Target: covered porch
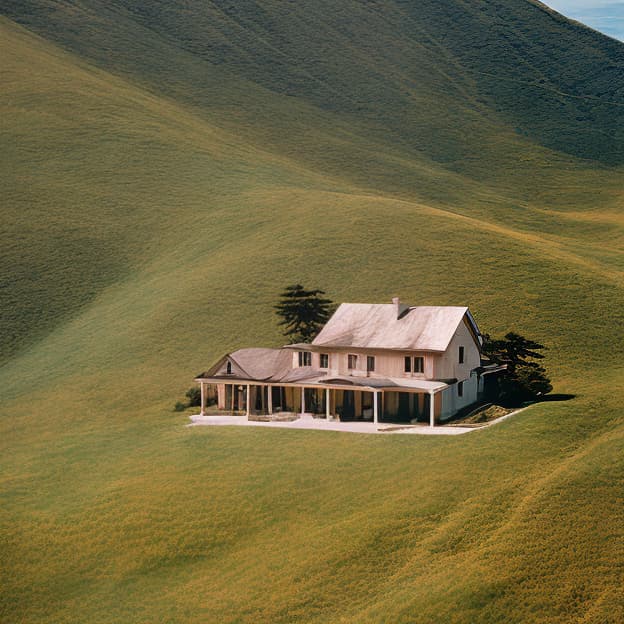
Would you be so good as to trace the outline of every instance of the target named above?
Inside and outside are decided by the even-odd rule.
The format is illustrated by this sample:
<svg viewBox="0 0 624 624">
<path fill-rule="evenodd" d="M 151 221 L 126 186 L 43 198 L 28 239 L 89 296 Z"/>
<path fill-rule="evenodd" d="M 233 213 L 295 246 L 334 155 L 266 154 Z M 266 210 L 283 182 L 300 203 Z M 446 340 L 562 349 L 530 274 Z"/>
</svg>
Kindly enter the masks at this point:
<svg viewBox="0 0 624 624">
<path fill-rule="evenodd" d="M 405 380 L 406 384 L 396 385 L 387 380 L 349 378 L 345 379 L 319 379 L 305 383 L 260 383 L 254 380 L 196 379 L 201 388 L 201 416 L 207 415 L 206 398 L 210 391 L 216 392 L 217 400 L 216 411 L 220 414 L 244 415 L 250 420 L 295 420 L 301 418 L 322 418 L 328 421 L 382 423 L 393 424 L 422 423 L 434 427 L 441 414 L 441 391 L 447 387 L 445 383 L 437 382 Z"/>
</svg>

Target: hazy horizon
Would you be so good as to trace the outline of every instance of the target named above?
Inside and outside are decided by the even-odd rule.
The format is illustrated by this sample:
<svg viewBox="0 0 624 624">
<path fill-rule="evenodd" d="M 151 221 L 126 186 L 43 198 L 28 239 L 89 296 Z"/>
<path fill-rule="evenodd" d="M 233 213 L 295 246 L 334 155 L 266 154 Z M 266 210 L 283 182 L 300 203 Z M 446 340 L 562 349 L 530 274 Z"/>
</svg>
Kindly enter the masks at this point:
<svg viewBox="0 0 624 624">
<path fill-rule="evenodd" d="M 546 0 L 546 4 L 565 16 L 580 22 L 613 38 L 624 41 L 624 0 Z"/>
</svg>

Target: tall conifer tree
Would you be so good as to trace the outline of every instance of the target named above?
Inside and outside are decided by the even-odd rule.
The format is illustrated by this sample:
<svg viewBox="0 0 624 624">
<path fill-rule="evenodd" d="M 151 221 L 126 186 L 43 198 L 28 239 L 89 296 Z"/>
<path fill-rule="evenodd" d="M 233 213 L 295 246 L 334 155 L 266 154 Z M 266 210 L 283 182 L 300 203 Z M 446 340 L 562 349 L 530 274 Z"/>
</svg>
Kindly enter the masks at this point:
<svg viewBox="0 0 624 624">
<path fill-rule="evenodd" d="M 319 289 L 306 290 L 300 283 L 286 287 L 280 295 L 280 302 L 274 306 L 277 315 L 282 319 L 279 324 L 285 326 L 284 335 L 288 337 L 291 343 L 312 341 L 329 318 L 332 310 L 332 301 L 322 296 L 325 292 Z"/>
<path fill-rule="evenodd" d="M 550 392 L 552 387 L 545 368 L 533 360 L 543 359 L 544 355 L 539 352 L 547 347 L 513 332 L 508 332 L 503 339 L 492 339 L 488 334 L 484 335 L 483 353 L 494 362 L 507 365 L 507 370 L 501 381 L 501 390 L 502 398 L 512 402 L 542 396 Z"/>
</svg>

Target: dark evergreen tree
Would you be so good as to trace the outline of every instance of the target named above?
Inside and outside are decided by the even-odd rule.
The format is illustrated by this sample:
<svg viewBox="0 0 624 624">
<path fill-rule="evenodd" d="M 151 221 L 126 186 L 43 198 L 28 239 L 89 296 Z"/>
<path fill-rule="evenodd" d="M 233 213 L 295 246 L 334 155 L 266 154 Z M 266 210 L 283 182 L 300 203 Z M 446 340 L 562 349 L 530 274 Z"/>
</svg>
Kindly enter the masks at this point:
<svg viewBox="0 0 624 624">
<path fill-rule="evenodd" d="M 501 397 L 503 401 L 514 402 L 531 399 L 547 394 L 553 389 L 545 369 L 536 360 L 544 359 L 544 355 L 539 352 L 547 347 L 513 332 L 508 332 L 503 339 L 492 339 L 488 334 L 484 335 L 483 354 L 496 364 L 503 364 L 507 366 L 507 370 L 500 383 Z"/>
<path fill-rule="evenodd" d="M 286 287 L 280 295 L 280 301 L 275 307 L 277 315 L 282 319 L 279 324 L 285 326 L 284 335 L 288 337 L 291 343 L 312 341 L 329 318 L 332 310 L 332 300 L 322 297 L 326 292 L 318 289 L 306 290 L 300 283 Z"/>
</svg>

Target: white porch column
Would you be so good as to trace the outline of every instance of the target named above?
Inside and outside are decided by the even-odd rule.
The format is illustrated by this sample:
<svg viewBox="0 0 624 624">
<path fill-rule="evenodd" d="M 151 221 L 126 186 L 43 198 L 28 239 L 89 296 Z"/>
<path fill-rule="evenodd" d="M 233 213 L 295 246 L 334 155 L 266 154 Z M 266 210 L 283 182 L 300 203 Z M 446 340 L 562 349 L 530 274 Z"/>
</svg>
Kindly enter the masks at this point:
<svg viewBox="0 0 624 624">
<path fill-rule="evenodd" d="M 429 394 L 430 398 L 430 427 L 434 427 L 435 425 L 435 415 L 434 411 L 435 407 L 434 393 L 432 390 Z"/>
<path fill-rule="evenodd" d="M 376 425 L 378 422 L 378 391 L 374 391 L 373 394 L 373 421 Z"/>
<path fill-rule="evenodd" d="M 330 404 L 330 389 L 326 388 L 325 394 L 326 410 L 326 419 L 329 421 L 331 419 Z"/>
<path fill-rule="evenodd" d="M 302 386 L 301 388 L 301 416 L 303 416 L 305 412 L 305 390 Z"/>
<path fill-rule="evenodd" d="M 273 388 L 270 384 L 267 388 L 268 396 L 268 414 L 271 415 L 273 414 L 273 407 L 272 402 L 273 404 L 273 399 L 272 392 Z"/>
<path fill-rule="evenodd" d="M 201 403 L 200 414 L 201 416 L 205 416 L 206 399 L 205 384 L 204 383 L 200 383 L 201 397 Z"/>
<path fill-rule="evenodd" d="M 247 384 L 246 405 L 246 415 L 248 419 L 250 415 L 250 398 L 251 398 L 250 394 L 251 388 L 250 384 Z"/>
</svg>

